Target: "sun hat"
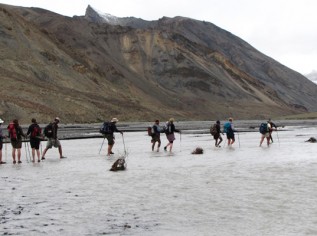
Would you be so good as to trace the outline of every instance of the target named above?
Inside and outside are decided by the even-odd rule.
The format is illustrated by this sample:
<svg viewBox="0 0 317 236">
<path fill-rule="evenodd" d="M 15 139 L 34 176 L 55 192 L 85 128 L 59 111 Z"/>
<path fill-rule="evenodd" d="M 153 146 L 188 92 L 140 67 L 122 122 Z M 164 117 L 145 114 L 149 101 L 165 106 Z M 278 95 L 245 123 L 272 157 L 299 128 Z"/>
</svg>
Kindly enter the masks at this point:
<svg viewBox="0 0 317 236">
<path fill-rule="evenodd" d="M 174 122 L 174 118 L 170 118 L 169 121 L 170 122 Z"/>
<path fill-rule="evenodd" d="M 4 122 L 0 117 L 0 124 L 4 123 Z"/>
<path fill-rule="evenodd" d="M 112 122 L 114 123 L 120 121 L 116 118 L 112 118 L 111 121 Z"/>
</svg>

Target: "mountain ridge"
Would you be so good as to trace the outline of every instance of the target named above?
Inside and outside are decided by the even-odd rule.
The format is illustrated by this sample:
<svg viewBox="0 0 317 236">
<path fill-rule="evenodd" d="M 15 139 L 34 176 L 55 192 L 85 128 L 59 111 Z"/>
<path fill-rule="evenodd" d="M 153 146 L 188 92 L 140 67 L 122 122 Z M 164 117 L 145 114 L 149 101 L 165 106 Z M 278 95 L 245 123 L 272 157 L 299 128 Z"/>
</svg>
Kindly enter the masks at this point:
<svg viewBox="0 0 317 236">
<path fill-rule="evenodd" d="M 90 122 L 101 121 L 116 116 L 123 121 L 165 119 L 172 117 L 182 120 L 198 120 L 223 119 L 232 116 L 242 119 L 262 118 L 317 110 L 314 95 L 317 91 L 317 87 L 303 76 L 289 69 L 261 53 L 244 41 L 211 23 L 198 21 L 183 17 L 169 18 L 164 17 L 158 20 L 149 22 L 135 18 L 125 18 L 125 26 L 106 23 L 94 19 L 94 14 L 88 6 L 85 16 L 66 17 L 43 9 L 17 7 L 0 4 L 2 57 L 0 67 L 2 71 L 1 80 L 6 82 L 1 100 L 0 116 L 11 119 L 16 117 L 23 120 L 29 119 L 33 116 L 47 122 L 55 116 L 60 116 L 66 122 Z"/>
</svg>

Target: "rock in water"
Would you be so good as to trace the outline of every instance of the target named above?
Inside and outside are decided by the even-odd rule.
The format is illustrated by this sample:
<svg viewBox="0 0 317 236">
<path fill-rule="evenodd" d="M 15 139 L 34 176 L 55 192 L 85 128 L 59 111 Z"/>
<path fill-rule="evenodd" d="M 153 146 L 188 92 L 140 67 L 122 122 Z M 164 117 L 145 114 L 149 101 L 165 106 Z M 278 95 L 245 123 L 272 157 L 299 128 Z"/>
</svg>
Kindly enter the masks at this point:
<svg viewBox="0 0 317 236">
<path fill-rule="evenodd" d="M 124 159 L 122 158 L 120 158 L 116 160 L 112 166 L 110 170 L 110 171 L 114 171 L 125 170 L 126 168 L 126 163 Z"/>
</svg>

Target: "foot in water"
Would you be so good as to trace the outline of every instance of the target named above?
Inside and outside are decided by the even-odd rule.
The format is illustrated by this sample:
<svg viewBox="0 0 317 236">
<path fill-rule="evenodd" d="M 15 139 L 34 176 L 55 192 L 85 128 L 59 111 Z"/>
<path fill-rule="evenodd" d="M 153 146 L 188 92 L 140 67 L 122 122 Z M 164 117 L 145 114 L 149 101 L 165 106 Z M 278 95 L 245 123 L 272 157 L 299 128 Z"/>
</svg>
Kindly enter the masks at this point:
<svg viewBox="0 0 317 236">
<path fill-rule="evenodd" d="M 62 156 L 61 155 L 60 159 L 64 159 L 68 157 Z"/>
</svg>

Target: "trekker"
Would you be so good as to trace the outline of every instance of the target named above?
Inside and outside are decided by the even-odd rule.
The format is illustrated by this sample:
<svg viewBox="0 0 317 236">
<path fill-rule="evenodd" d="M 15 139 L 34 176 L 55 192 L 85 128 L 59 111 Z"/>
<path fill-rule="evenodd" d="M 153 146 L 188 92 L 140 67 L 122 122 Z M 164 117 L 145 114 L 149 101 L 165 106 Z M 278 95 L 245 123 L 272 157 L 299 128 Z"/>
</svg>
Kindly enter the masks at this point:
<svg viewBox="0 0 317 236">
<path fill-rule="evenodd" d="M 7 162 L 2 161 L 2 154 L 3 144 L 3 140 L 5 137 L 3 134 L 2 125 L 4 122 L 0 117 L 0 164 L 4 164 Z"/>
<path fill-rule="evenodd" d="M 35 162 L 35 151 L 36 153 L 38 158 L 38 162 L 40 162 L 40 153 L 39 149 L 42 136 L 41 131 L 41 129 L 38 124 L 35 118 L 32 118 L 31 122 L 33 123 L 29 126 L 27 133 L 27 135 L 30 135 L 30 145 L 32 149 L 32 162 Z"/>
<path fill-rule="evenodd" d="M 221 133 L 220 122 L 218 119 L 215 124 L 213 126 L 211 130 L 211 134 L 213 135 L 215 142 L 215 147 L 221 147 L 220 144 L 223 140 L 220 133 Z M 219 139 L 219 143 L 218 141 Z"/>
<path fill-rule="evenodd" d="M 172 151 L 173 143 L 174 139 L 175 141 L 175 137 L 174 132 L 178 132 L 180 133 L 181 131 L 175 128 L 174 122 L 174 118 L 170 118 L 168 122 L 167 123 L 166 127 L 165 132 L 168 142 L 168 143 L 164 148 L 165 151 L 167 151 L 167 147 L 169 147 L 169 151 L 171 152 Z"/>
<path fill-rule="evenodd" d="M 225 125 L 224 123 L 224 134 L 225 132 L 228 140 L 228 147 L 234 143 L 235 141 L 235 136 L 234 132 L 236 132 L 236 130 L 234 128 L 233 122 L 233 118 L 229 118 L 227 123 L 226 121 Z"/>
<path fill-rule="evenodd" d="M 271 117 L 268 121 L 268 124 L 269 122 L 271 127 L 270 134 L 270 138 L 272 144 L 273 142 L 272 134 L 273 130 L 277 130 L 277 126 L 271 121 Z"/>
<path fill-rule="evenodd" d="M 16 164 L 16 154 L 17 152 L 18 162 L 19 164 L 22 163 L 21 158 L 22 138 L 22 135 L 25 139 L 26 135 L 23 132 L 23 131 L 17 119 L 14 119 L 7 127 L 11 143 L 12 147 L 12 152 L 13 164 Z"/>
<path fill-rule="evenodd" d="M 112 118 L 110 122 L 104 122 L 109 124 L 105 133 L 103 133 L 105 138 L 107 138 L 108 142 L 107 156 L 111 156 L 109 155 L 114 154 L 112 151 L 113 145 L 114 147 L 115 141 L 114 132 L 118 132 L 122 134 L 120 135 L 123 135 L 123 132 L 117 129 L 116 124 L 119 120 L 116 118 Z"/>
<path fill-rule="evenodd" d="M 46 147 L 43 152 L 41 160 L 45 160 L 45 155 L 48 150 L 49 149 L 53 147 L 58 148 L 58 150 L 60 155 L 60 159 L 65 158 L 67 158 L 66 157 L 62 155 L 62 147 L 60 142 L 57 137 L 58 125 L 60 121 L 61 120 L 57 117 L 56 117 L 53 122 L 46 126 L 44 130 L 44 133 L 45 135 L 48 139 Z"/>
<path fill-rule="evenodd" d="M 161 127 L 159 125 L 159 120 L 155 120 L 155 122 L 153 126 L 152 127 L 152 141 L 151 139 L 152 147 L 152 151 L 154 151 L 155 146 L 156 142 L 158 143 L 157 148 L 157 152 L 159 152 L 159 149 L 161 145 L 160 134 L 162 131 L 161 132 Z"/>
<path fill-rule="evenodd" d="M 262 123 L 260 126 L 260 134 L 261 132 L 260 146 L 259 144 L 260 148 L 265 138 L 267 139 L 267 145 L 269 148 L 270 142 L 270 135 L 272 131 L 271 132 L 272 128 L 270 123 L 269 121 L 271 120 L 268 120 L 267 123 Z"/>
</svg>

